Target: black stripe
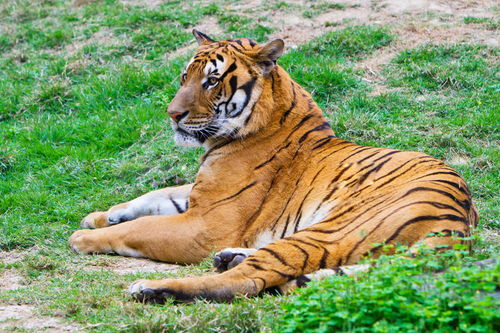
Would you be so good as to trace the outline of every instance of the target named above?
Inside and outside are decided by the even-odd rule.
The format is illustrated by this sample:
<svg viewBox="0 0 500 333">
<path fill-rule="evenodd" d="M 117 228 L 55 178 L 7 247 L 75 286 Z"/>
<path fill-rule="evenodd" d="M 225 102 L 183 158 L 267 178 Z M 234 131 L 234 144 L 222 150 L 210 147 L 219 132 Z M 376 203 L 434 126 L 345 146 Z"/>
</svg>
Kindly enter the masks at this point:
<svg viewBox="0 0 500 333">
<path fill-rule="evenodd" d="M 259 249 L 260 251 L 264 251 L 267 252 L 277 259 L 281 264 L 286 266 L 290 266 L 286 261 L 285 259 L 281 257 L 278 253 L 272 250 L 267 247 L 264 247 Z"/>
<path fill-rule="evenodd" d="M 238 77 L 235 75 L 230 78 L 229 82 L 231 90 L 231 96 L 232 94 L 233 96 L 237 88 L 237 81 Z M 231 102 L 232 97 L 232 95 L 231 97 L 228 102 L 229 105 L 230 100 Z"/>
<path fill-rule="evenodd" d="M 398 153 L 402 152 L 398 150 L 394 150 L 396 151 L 393 151 L 383 155 L 380 157 L 372 161 L 375 162 L 376 162 L 388 156 Z"/>
<path fill-rule="evenodd" d="M 315 248 L 320 249 L 320 247 L 314 244 L 301 239 L 294 238 L 293 236 L 289 236 L 291 237 L 287 237 L 286 240 L 290 241 L 294 241 L 308 245 Z"/>
<path fill-rule="evenodd" d="M 320 125 L 308 131 L 300 138 L 298 142 L 301 143 L 307 138 L 310 133 L 317 131 L 321 131 L 327 129 L 331 129 L 330 125 L 329 123 L 325 121 Z"/>
<path fill-rule="evenodd" d="M 396 230 L 386 241 L 386 243 L 388 243 L 395 239 L 400 233 L 400 232 L 408 226 L 412 224 L 425 221 L 440 220 L 447 220 L 461 222 L 465 224 L 466 224 L 466 220 L 463 217 L 451 214 L 441 214 L 443 215 L 433 216 L 421 216 L 411 219 L 407 221 L 396 229 Z"/>
<path fill-rule="evenodd" d="M 448 214 L 441 214 L 443 215 L 424 216 L 420 216 L 409 220 L 399 227 L 396 231 L 397 233 L 403 227 L 407 224 L 415 223 L 420 221 L 429 220 L 435 220 L 450 219 L 456 221 L 461 221 L 466 224 L 465 218 L 456 215 Z M 414 202 L 397 208 L 383 218 L 381 222 L 376 225 L 370 232 L 372 235 L 387 219 L 403 209 L 417 204 L 427 203 L 434 204 L 439 207 L 439 203 L 433 202 L 420 201 L 418 202 Z M 367 239 L 363 238 L 356 243 L 347 256 L 346 260 L 348 260 L 352 254 L 359 246 L 362 243 Z M 353 230 L 359 229 L 360 226 L 366 222 L 365 220 Z M 386 242 L 388 242 L 393 239 L 389 238 Z M 382 246 L 379 246 L 375 248 L 376 250 Z M 452 210 L 458 211 L 454 209 Z M 450 206 L 444 205 L 449 207 Z"/>
<path fill-rule="evenodd" d="M 245 100 L 242 106 L 239 111 L 239 112 L 229 115 L 234 118 L 238 116 L 244 111 L 248 104 L 251 98 L 251 94 L 256 81 L 256 78 L 252 78 L 252 79 L 248 81 L 244 84 L 237 88 L 242 90 L 245 92 Z"/>
<path fill-rule="evenodd" d="M 288 214 L 285 225 L 280 238 L 284 238 L 286 232 L 290 221 L 290 217 Z"/>
<path fill-rule="evenodd" d="M 171 197 L 169 197 L 170 200 L 179 214 L 184 213 L 185 211 L 185 209 L 184 211 L 176 201 L 175 203 L 175 200 Z"/>
<path fill-rule="evenodd" d="M 332 155 L 337 153 L 342 150 L 356 145 L 354 143 L 345 141 L 338 144 L 334 145 L 335 146 L 343 144 L 349 144 L 349 145 L 333 151 L 329 153 L 329 154 L 321 158 L 318 162 L 318 163 L 321 162 Z M 329 148 L 331 148 L 330 146 Z"/>
<path fill-rule="evenodd" d="M 229 200 L 237 196 L 246 190 L 257 184 L 257 181 L 255 181 L 247 185 L 241 189 L 236 193 L 230 196 L 219 200 L 213 203 L 215 204 L 219 203 L 223 201 Z"/>
<path fill-rule="evenodd" d="M 301 219 L 302 217 L 302 211 L 299 211 L 298 215 L 296 217 L 294 221 L 294 233 L 296 233 L 298 231 L 298 227 Z M 299 209 L 299 210 L 303 207 L 302 206 L 303 201 L 300 208 Z"/>
<path fill-rule="evenodd" d="M 277 150 L 275 154 L 270 157 L 272 158 L 270 158 L 264 162 L 255 167 L 254 170 L 256 170 L 264 166 L 272 161 L 280 151 L 289 147 L 291 143 L 292 142 L 288 142 L 285 146 L 283 146 Z"/>
<path fill-rule="evenodd" d="M 227 75 L 235 70 L 236 70 L 237 67 L 235 62 L 234 62 L 229 66 L 228 70 L 227 70 L 220 76 L 219 80 L 222 81 Z"/>
<path fill-rule="evenodd" d="M 210 148 L 201 158 L 200 166 L 201 165 L 202 165 L 211 153 L 216 150 L 221 148 L 226 145 L 234 141 L 237 138 L 232 137 L 232 138 L 224 142 L 218 144 Z"/>
<path fill-rule="evenodd" d="M 470 202 L 467 200 L 462 201 L 458 199 L 453 195 L 445 191 L 433 188 L 427 187 L 418 187 L 411 189 L 404 194 L 401 198 L 403 198 L 415 192 L 423 191 L 427 191 L 434 192 L 441 194 L 451 199 L 466 211 L 468 211 L 470 207 Z"/>
<path fill-rule="evenodd" d="M 414 179 L 415 180 L 417 180 L 428 176 L 437 175 L 442 175 L 440 174 L 448 175 L 452 175 L 457 177 L 461 177 L 460 176 L 458 173 L 451 171 L 437 171 L 439 172 L 435 172 L 424 175 Z"/>
<path fill-rule="evenodd" d="M 274 269 L 271 269 L 269 270 L 279 275 L 284 278 L 285 278 L 289 281 L 295 279 L 295 276 L 284 273 L 281 272 Z"/>
<path fill-rule="evenodd" d="M 295 125 L 291 132 L 290 132 L 285 140 L 286 141 L 302 126 L 310 119 L 314 116 L 310 114 L 307 114 L 309 115 L 304 116 L 299 123 Z"/>
<path fill-rule="evenodd" d="M 374 172 L 378 172 L 387 162 L 391 160 L 391 158 L 389 158 L 387 159 L 364 174 L 360 177 L 358 181 L 359 185 L 362 185 L 369 175 Z"/>
<path fill-rule="evenodd" d="M 261 289 L 265 289 L 267 285 L 266 281 L 262 278 L 261 277 L 257 277 L 254 279 L 259 280 L 261 280 L 263 283 L 263 288 Z"/>
<path fill-rule="evenodd" d="M 300 251 L 301 251 L 304 256 L 304 261 L 302 266 L 301 269 L 302 273 L 304 271 L 306 266 L 307 266 L 309 258 L 309 254 L 303 249 L 297 245 L 295 244 L 289 243 L 288 245 L 292 246 L 296 248 Z"/>
<path fill-rule="evenodd" d="M 267 269 L 265 269 L 261 266 L 257 264 L 247 262 L 246 264 L 258 270 L 264 271 Z"/>
<path fill-rule="evenodd" d="M 382 149 L 378 149 L 375 153 L 369 155 L 362 159 L 358 161 L 356 162 L 360 164 L 362 163 L 366 160 L 378 154 Z"/>
<path fill-rule="evenodd" d="M 326 166 L 322 166 L 324 167 L 320 168 L 313 178 L 310 183 L 310 187 L 311 186 L 322 171 L 324 170 Z"/>
<path fill-rule="evenodd" d="M 274 72 L 271 72 L 271 92 L 274 96 L 275 87 L 275 83 L 274 74 L 276 72 L 272 71 Z"/>
<path fill-rule="evenodd" d="M 222 62 L 224 62 L 224 59 L 222 55 L 218 54 L 216 54 L 217 59 Z"/>
<path fill-rule="evenodd" d="M 455 188 L 459 191 L 466 195 L 466 196 L 470 196 L 470 192 L 468 189 L 468 188 L 460 186 L 460 185 L 455 182 L 447 181 L 449 180 L 437 179 L 434 179 L 430 180 L 426 180 L 430 182 L 435 182 L 447 184 Z"/>
<path fill-rule="evenodd" d="M 316 150 L 316 149 L 320 148 L 331 141 L 333 137 L 334 139 L 335 137 L 334 135 L 330 135 L 317 141 L 317 145 L 312 148 L 312 150 Z M 321 142 L 321 143 L 318 142 L 322 141 Z"/>
<path fill-rule="evenodd" d="M 377 186 L 374 190 L 378 189 L 386 185 L 396 179 L 400 177 L 414 168 L 427 161 L 419 161 L 419 163 L 417 163 L 409 167 L 408 169 L 401 173 L 389 179 L 385 182 Z M 386 173 L 385 175 L 377 179 L 377 181 L 378 181 L 390 175 L 406 166 L 407 164 L 415 161 L 415 159 L 412 159 L 398 166 L 392 170 L 387 172 Z M 417 159 L 423 158 L 428 156 L 418 157 Z"/>
<path fill-rule="evenodd" d="M 327 268 L 327 264 L 326 264 L 329 253 L 328 252 L 324 247 L 323 249 L 323 254 L 320 261 L 319 265 L 319 269 L 326 268 Z"/>
<path fill-rule="evenodd" d="M 290 113 L 295 107 L 297 103 L 296 96 L 296 92 L 295 87 L 293 81 L 291 81 L 292 92 L 293 94 L 291 105 L 288 110 L 285 111 L 282 116 L 280 120 L 280 124 L 283 124 Z"/>
<path fill-rule="evenodd" d="M 367 147 L 362 146 L 355 148 L 349 155 L 339 162 L 337 163 L 341 165 L 342 164 L 347 160 L 353 156 L 357 154 L 367 150 L 370 149 L 375 149 L 372 147 Z"/>
<path fill-rule="evenodd" d="M 336 183 L 343 174 L 350 168 L 355 164 L 350 164 L 346 166 L 331 180 L 330 185 Z"/>
</svg>

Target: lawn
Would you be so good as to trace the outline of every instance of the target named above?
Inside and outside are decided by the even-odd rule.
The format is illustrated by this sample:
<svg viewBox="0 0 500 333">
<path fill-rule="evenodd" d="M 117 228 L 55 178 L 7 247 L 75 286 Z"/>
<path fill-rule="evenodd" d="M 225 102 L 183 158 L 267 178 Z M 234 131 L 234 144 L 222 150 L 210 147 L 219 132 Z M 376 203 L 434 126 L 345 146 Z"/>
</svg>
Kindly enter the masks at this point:
<svg viewBox="0 0 500 333">
<path fill-rule="evenodd" d="M 366 9 L 381 15 L 391 7 L 364 6 L 352 1 L 276 1 L 256 2 L 230 1 L 151 1 L 150 5 L 136 1 L 98 0 L 20 0 L 0 2 L 0 259 L 0 278 L 0 309 L 25 305 L 33 317 L 57 319 L 56 329 L 70 324 L 81 330 L 103 332 L 127 331 L 152 332 L 175 331 L 260 331 L 301 330 L 300 326 L 287 325 L 305 314 L 292 310 L 302 306 L 313 314 L 312 321 L 321 322 L 322 310 L 309 303 L 329 286 L 348 293 L 353 278 L 340 277 L 304 290 L 301 294 L 288 297 L 266 295 L 252 299 L 240 298 L 228 305 L 200 301 L 190 305 L 145 305 L 132 301 L 123 289 L 137 278 L 177 277 L 212 273 L 210 258 L 198 265 L 181 267 L 166 273 L 154 272 L 120 273 L 113 269 L 120 258 L 108 256 L 80 256 L 68 250 L 67 239 L 85 215 L 159 188 L 193 181 L 202 151 L 175 147 L 165 110 L 179 86 L 179 74 L 193 52 L 191 29 L 196 26 L 216 38 L 249 37 L 261 42 L 286 30 L 276 17 L 296 17 L 305 22 L 323 21 L 320 35 L 310 28 L 311 41 L 293 40 L 293 32 L 283 37 L 293 47 L 278 61 L 298 83 L 307 88 L 325 112 L 337 136 L 361 144 L 425 152 L 445 161 L 461 173 L 470 187 L 481 217 L 472 253 L 463 254 L 444 266 L 458 267 L 452 279 L 468 276 L 469 285 L 485 290 L 498 283 L 498 273 L 469 272 L 466 263 L 498 256 L 499 245 L 500 139 L 499 48 L 479 37 L 498 33 L 498 7 L 485 8 L 485 15 L 420 13 L 414 29 L 446 29 L 472 32 L 465 40 L 450 42 L 437 40 L 405 45 L 401 32 L 406 22 L 357 22 L 347 14 Z M 398 281 L 398 274 L 422 274 L 428 267 L 418 270 L 403 263 L 396 270 L 381 264 L 381 270 Z M 9 330 L 30 318 L 6 319 L 0 315 L 0 329 Z M 374 326 L 382 332 L 397 331 L 389 319 Z M 352 298 L 360 306 L 335 310 L 348 311 L 345 318 L 353 317 L 364 301 Z M 372 283 L 383 288 L 388 284 L 377 284 L 381 274 L 373 274 L 359 290 Z M 356 321 L 341 329 L 352 332 L 362 322 Z M 369 60 L 388 57 L 373 70 Z M 426 327 L 416 325 L 405 330 L 426 331 Z M 444 322 L 432 328 L 446 327 L 452 322 Z M 329 330 L 326 325 L 308 328 Z M 11 280 L 17 283 L 16 289 L 8 286 Z M 21 330 L 39 330 L 23 325 Z M 489 300 L 488 307 L 500 306 Z M 334 299 L 321 300 L 336 305 Z M 437 300 L 443 295 L 431 294 Z"/>
</svg>

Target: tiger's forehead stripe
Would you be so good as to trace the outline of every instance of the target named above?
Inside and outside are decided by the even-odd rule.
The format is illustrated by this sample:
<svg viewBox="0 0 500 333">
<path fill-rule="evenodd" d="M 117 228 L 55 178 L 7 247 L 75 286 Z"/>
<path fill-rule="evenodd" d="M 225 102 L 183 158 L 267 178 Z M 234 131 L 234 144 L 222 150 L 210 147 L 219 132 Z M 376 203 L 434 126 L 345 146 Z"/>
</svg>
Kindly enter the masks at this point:
<svg viewBox="0 0 500 333">
<path fill-rule="evenodd" d="M 225 71 L 226 65 L 225 66 L 226 62 L 225 59 L 221 55 L 217 54 L 216 53 L 215 58 L 208 59 L 210 60 L 208 61 L 204 68 L 204 74 L 207 76 L 211 74 L 220 74 Z"/>
</svg>

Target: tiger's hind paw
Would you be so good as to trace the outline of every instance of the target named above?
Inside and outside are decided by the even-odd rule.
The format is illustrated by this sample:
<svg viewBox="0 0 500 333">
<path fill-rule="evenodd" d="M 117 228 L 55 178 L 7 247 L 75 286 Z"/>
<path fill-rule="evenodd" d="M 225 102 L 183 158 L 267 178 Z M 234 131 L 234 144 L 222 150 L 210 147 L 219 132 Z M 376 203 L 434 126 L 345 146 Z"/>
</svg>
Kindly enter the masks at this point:
<svg viewBox="0 0 500 333">
<path fill-rule="evenodd" d="M 166 300 L 170 298 L 175 299 L 174 295 L 171 295 L 166 288 L 156 288 L 151 285 L 152 280 L 138 280 L 129 287 L 128 291 L 134 299 L 138 301 L 143 303 L 164 304 Z"/>
<path fill-rule="evenodd" d="M 242 262 L 246 258 L 255 252 L 258 249 L 248 248 L 227 248 L 217 253 L 214 258 L 213 263 L 214 266 L 218 272 L 223 272 L 228 270 L 236 266 Z"/>
</svg>

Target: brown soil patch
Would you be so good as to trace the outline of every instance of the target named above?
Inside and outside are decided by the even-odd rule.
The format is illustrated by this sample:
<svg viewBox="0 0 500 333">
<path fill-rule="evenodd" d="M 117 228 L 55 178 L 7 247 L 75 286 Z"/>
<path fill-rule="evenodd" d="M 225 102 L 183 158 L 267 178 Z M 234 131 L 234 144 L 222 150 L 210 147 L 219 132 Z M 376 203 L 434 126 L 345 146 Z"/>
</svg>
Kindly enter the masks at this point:
<svg viewBox="0 0 500 333">
<path fill-rule="evenodd" d="M 36 332 L 78 332 L 82 330 L 78 324 L 70 324 L 63 322 L 60 318 L 40 316 L 35 314 L 35 307 L 28 305 L 0 305 L 0 331 L 17 331 L 24 330 Z"/>
<path fill-rule="evenodd" d="M 100 0 L 74 0 L 72 4 L 73 7 L 82 7 L 98 1 Z"/>
<path fill-rule="evenodd" d="M 127 257 L 103 257 L 91 262 L 87 262 L 84 269 L 87 271 L 108 270 L 118 274 L 150 273 L 157 272 L 167 273 L 168 272 L 176 272 L 180 266 L 176 265 L 153 261 L 152 260 Z"/>
<path fill-rule="evenodd" d="M 0 272 L 0 291 L 10 290 L 14 290 L 23 287 L 22 283 L 23 279 L 21 273 L 15 270 L 11 269 L 12 270 L 6 270 L 2 272 Z"/>
<path fill-rule="evenodd" d="M 133 6 L 142 6 L 150 9 L 158 6 L 162 4 L 163 3 L 168 2 L 168 0 L 121 0 L 121 1 L 124 5 Z"/>
<path fill-rule="evenodd" d="M 40 249 L 39 248 L 35 246 L 33 247 L 23 251 L 19 250 L 7 251 L 0 251 L 0 261 L 4 264 L 12 264 L 23 260 L 26 256 L 36 252 Z"/>
</svg>

